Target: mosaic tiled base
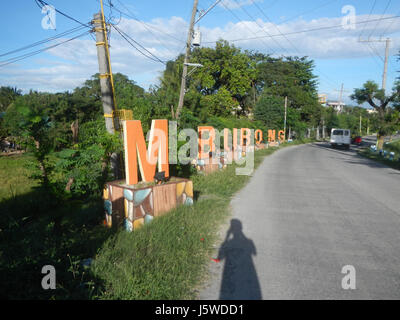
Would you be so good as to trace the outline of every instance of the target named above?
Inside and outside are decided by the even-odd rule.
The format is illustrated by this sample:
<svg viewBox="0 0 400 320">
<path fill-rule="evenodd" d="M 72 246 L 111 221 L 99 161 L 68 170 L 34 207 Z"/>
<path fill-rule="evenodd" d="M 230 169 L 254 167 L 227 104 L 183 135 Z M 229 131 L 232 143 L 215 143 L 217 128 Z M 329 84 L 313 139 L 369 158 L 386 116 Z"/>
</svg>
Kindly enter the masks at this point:
<svg viewBox="0 0 400 320">
<path fill-rule="evenodd" d="M 212 163 L 212 159 L 199 159 L 195 160 L 193 164 L 196 168 L 198 172 L 205 174 L 208 174 L 218 170 L 223 169 L 227 167 L 227 159 L 222 155 L 218 157 L 218 162 L 216 163 Z"/>
<path fill-rule="evenodd" d="M 268 144 L 260 143 L 261 144 L 256 144 L 255 147 L 256 150 L 260 150 L 268 148 Z"/>
<path fill-rule="evenodd" d="M 122 225 L 128 231 L 132 231 L 139 228 L 145 224 L 150 223 L 154 217 L 160 216 L 181 204 L 188 205 L 193 205 L 193 182 L 187 179 L 179 179 L 176 181 L 170 182 L 145 188 L 136 189 L 131 187 L 125 186 L 117 182 L 113 182 L 107 183 L 103 194 L 105 213 L 106 216 L 105 223 L 110 228 L 113 224 Z"/>
</svg>

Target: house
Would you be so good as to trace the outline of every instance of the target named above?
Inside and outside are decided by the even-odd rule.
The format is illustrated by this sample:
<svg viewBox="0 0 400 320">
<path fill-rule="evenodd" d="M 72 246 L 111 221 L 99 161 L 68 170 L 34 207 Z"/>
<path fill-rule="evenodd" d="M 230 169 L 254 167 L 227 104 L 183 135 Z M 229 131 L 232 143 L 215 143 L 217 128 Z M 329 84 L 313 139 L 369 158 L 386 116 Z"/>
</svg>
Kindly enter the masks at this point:
<svg viewBox="0 0 400 320">
<path fill-rule="evenodd" d="M 324 106 L 326 106 L 327 98 L 327 94 L 318 94 L 318 102 Z"/>
<path fill-rule="evenodd" d="M 333 107 L 334 110 L 340 113 L 341 112 L 342 112 L 345 105 L 345 103 L 344 102 L 332 101 L 328 101 L 327 103 L 327 107 Z"/>
</svg>

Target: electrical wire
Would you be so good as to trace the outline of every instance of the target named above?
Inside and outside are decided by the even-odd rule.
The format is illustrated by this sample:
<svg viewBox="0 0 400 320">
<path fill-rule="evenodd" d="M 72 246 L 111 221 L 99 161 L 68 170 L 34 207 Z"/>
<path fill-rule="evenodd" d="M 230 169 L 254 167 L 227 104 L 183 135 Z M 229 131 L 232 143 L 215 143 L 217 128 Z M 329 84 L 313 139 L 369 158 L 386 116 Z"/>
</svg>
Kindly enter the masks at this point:
<svg viewBox="0 0 400 320">
<path fill-rule="evenodd" d="M 52 6 L 56 12 L 71 20 L 72 20 L 84 26 L 91 28 L 90 24 L 84 23 L 63 12 L 57 9 L 53 6 Z M 43 0 L 35 0 L 36 4 L 42 9 L 44 5 L 51 6 L 50 4 Z"/>
<path fill-rule="evenodd" d="M 374 2 L 369 13 L 367 20 L 369 20 L 372 13 L 375 7 L 377 0 L 374 0 Z M 359 35 L 359 39 L 361 39 L 361 36 L 364 31 L 366 27 L 366 25 L 364 25 L 362 30 L 361 31 Z"/>
<path fill-rule="evenodd" d="M 368 39 L 370 38 L 377 28 L 379 24 L 381 21 L 382 20 L 378 20 L 375 26 L 375 27 L 371 33 L 369 34 Z M 382 15 L 381 16 L 382 19 L 385 14 L 388 8 L 391 3 L 392 0 L 389 0 L 386 6 Z"/>
<path fill-rule="evenodd" d="M 302 12 L 299 14 L 289 18 L 282 21 L 281 22 L 280 24 L 282 24 L 289 21 L 293 20 L 298 17 L 303 15 L 306 14 L 316 11 L 316 10 L 321 8 L 338 1 L 339 0 L 331 0 L 323 4 L 306 11 Z"/>
<path fill-rule="evenodd" d="M 282 34 L 272 34 L 271 37 L 279 37 L 285 35 L 294 35 L 304 33 L 313 32 L 322 30 L 326 30 L 340 28 L 342 27 L 341 23 L 340 25 L 329 26 L 321 27 L 310 29 L 298 31 L 295 31 Z M 349 25 L 356 25 L 361 24 L 378 21 L 379 20 L 387 20 L 400 18 L 400 15 L 395 15 L 397 16 L 394 16 L 383 18 L 367 20 L 362 21 L 358 22 L 349 23 Z M 232 39 L 227 39 L 227 41 L 232 42 L 244 41 L 251 40 L 266 38 L 268 36 L 259 36 L 255 37 L 244 38 Z M 218 41 L 216 41 L 206 41 L 202 43 L 214 43 Z"/>
<path fill-rule="evenodd" d="M 90 23 L 84 23 L 63 12 L 46 2 L 42 0 L 34 0 L 35 2 L 41 10 L 45 5 L 50 6 L 52 6 L 56 12 L 69 19 L 81 25 L 86 27 L 91 28 L 91 27 Z M 95 40 L 92 34 L 90 33 L 91 38 L 95 41 Z"/>
<path fill-rule="evenodd" d="M 241 10 L 246 13 L 247 16 L 258 25 L 260 29 L 269 37 L 270 37 L 270 35 L 256 20 L 243 6 L 240 6 Z M 281 46 L 279 42 L 278 41 L 271 37 L 271 38 L 277 45 L 283 51 L 288 52 L 288 50 Z M 241 4 L 237 1 L 239 0 L 235 0 L 235 2 L 239 5 Z M 251 0 L 253 4 L 255 3 Z"/>
<path fill-rule="evenodd" d="M 266 19 L 266 20 L 272 24 L 275 28 L 297 52 L 300 53 L 300 52 L 296 46 L 281 32 L 277 25 L 275 25 L 272 21 L 265 13 L 260 7 L 254 0 L 251 0 L 252 4 L 257 8 Z"/>
<path fill-rule="evenodd" d="M 385 29 L 380 36 L 381 39 L 384 35 L 392 25 L 389 23 L 387 27 Z M 399 12 L 395 15 L 400 15 L 400 10 Z"/>
<path fill-rule="evenodd" d="M 251 29 L 247 27 L 239 17 L 223 2 L 221 2 L 221 3 L 225 9 L 231 13 L 241 24 L 242 22 L 244 26 L 252 33 L 255 35 L 255 34 Z M 272 51 L 273 54 L 277 53 L 276 52 L 275 50 L 270 48 L 265 42 L 261 40 L 266 48 L 269 50 L 267 51 Z M 261 37 L 258 39 L 262 39 L 266 37 L 264 36 L 265 37 Z M 205 43 L 207 42 L 202 42 Z"/>
<path fill-rule="evenodd" d="M 87 27 L 79 26 L 72 29 L 63 32 L 56 35 L 52 37 L 47 38 L 19 48 L 0 54 L 0 58 L 1 57 L 15 53 L 26 50 L 45 43 L 55 40 L 59 38 L 82 30 L 86 28 Z"/>
<path fill-rule="evenodd" d="M 139 19 L 125 6 L 123 7 L 130 13 L 127 13 L 121 10 L 113 5 L 114 10 L 118 11 L 118 12 L 127 17 L 139 22 L 140 23 L 167 36 L 168 36 L 173 39 L 180 42 L 187 42 L 183 40 L 176 37 L 157 28 L 144 22 Z M 118 2 L 122 5 L 123 5 L 119 0 Z M 108 6 L 108 4 L 104 4 L 107 6 Z M 96 0 L 98 1 L 100 0 Z"/>
<path fill-rule="evenodd" d="M 156 62 L 159 62 L 165 65 L 166 63 L 167 62 L 163 61 L 156 56 L 143 46 L 119 28 L 113 25 L 111 26 L 134 48 L 143 55 L 148 58 Z M 140 47 L 152 56 L 153 57 L 151 57 L 144 53 L 133 44 L 132 42 L 133 42 L 138 46 Z"/>
<path fill-rule="evenodd" d="M 293 42 L 288 39 L 288 37 L 282 33 L 278 26 L 273 23 L 272 21 L 266 14 L 257 4 L 254 0 L 251 0 L 252 4 L 256 7 L 267 20 L 268 21 L 272 24 L 279 33 L 279 34 L 283 36 L 286 40 L 294 49 L 299 55 L 301 54 L 300 50 L 295 46 Z M 317 71 L 325 78 L 327 82 L 330 82 L 330 85 L 334 87 L 336 87 L 337 84 L 327 75 L 320 70 L 319 71 L 317 67 L 315 67 L 316 71 Z"/>
<path fill-rule="evenodd" d="M 72 38 L 66 40 L 61 42 L 44 48 L 28 53 L 15 57 L 6 60 L 0 61 L 0 67 L 2 67 L 21 60 L 25 59 L 43 52 L 74 40 L 90 33 L 90 31 L 85 31 L 85 32 Z"/>
<path fill-rule="evenodd" d="M 152 34 L 155 39 L 159 42 L 162 47 L 163 47 L 168 51 L 174 55 L 175 55 L 175 52 L 173 51 L 162 43 L 162 42 L 152 31 L 144 22 L 138 20 L 138 22 L 142 24 L 146 29 L 146 30 Z M 125 8 L 125 10 L 126 10 L 133 15 L 129 9 L 129 8 L 124 5 L 120 0 L 117 0 L 119 4 Z M 121 12 L 120 14 L 122 15 Z M 115 8 L 115 5 L 114 6 Z"/>
</svg>

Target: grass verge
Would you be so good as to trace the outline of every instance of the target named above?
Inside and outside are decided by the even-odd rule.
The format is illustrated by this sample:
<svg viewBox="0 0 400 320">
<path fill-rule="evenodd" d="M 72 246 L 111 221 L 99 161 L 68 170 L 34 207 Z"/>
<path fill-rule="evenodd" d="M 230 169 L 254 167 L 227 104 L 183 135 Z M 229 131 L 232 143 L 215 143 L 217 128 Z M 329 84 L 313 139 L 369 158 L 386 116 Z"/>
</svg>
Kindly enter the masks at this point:
<svg viewBox="0 0 400 320">
<path fill-rule="evenodd" d="M 92 297 L 100 299 L 191 299 L 195 298 L 196 293 L 193 289 L 201 279 L 207 268 L 217 237 L 218 230 L 221 225 L 230 215 L 229 208 L 230 198 L 248 182 L 250 176 L 238 176 L 234 173 L 238 165 L 232 164 L 225 169 L 206 176 L 197 175 L 192 177 L 194 184 L 194 190 L 198 197 L 193 206 L 182 206 L 161 217 L 156 219 L 151 223 L 132 233 L 120 231 L 106 241 L 97 255 L 91 268 L 92 275 L 96 286 L 96 294 Z M 255 169 L 265 157 L 280 148 L 269 148 L 255 152 Z M 312 141 L 308 140 L 281 145 L 281 148 L 288 145 L 299 144 Z"/>
<path fill-rule="evenodd" d="M 78 201 L 70 201 L 62 205 L 56 204 L 48 193 L 40 188 L 36 182 L 30 178 L 29 164 L 35 160 L 29 153 L 6 157 L 0 156 L 0 299 L 86 299 L 91 297 L 92 289 L 88 270 L 84 268 L 81 262 L 95 255 L 107 237 L 113 234 L 113 230 L 106 230 L 101 224 L 103 208 L 102 200 Z M 44 265 L 53 265 L 56 270 L 57 290 L 44 290 L 41 286 L 42 275 L 41 270 Z M 54 221 L 56 215 L 62 216 L 60 226 L 56 227 Z"/>
<path fill-rule="evenodd" d="M 383 149 L 389 152 L 395 152 L 395 155 L 394 160 L 389 160 L 389 159 L 382 156 L 377 152 L 373 152 L 368 148 L 363 149 L 358 152 L 360 155 L 375 161 L 379 162 L 388 166 L 395 169 L 400 170 L 400 140 L 397 140 L 390 143 L 385 144 Z"/>
<path fill-rule="evenodd" d="M 15 197 L 18 195 L 27 193 L 31 191 L 33 187 L 38 185 L 29 178 L 29 170 L 26 168 L 29 163 L 34 161 L 34 156 L 26 154 L 20 154 L 22 155 L 4 156 L 0 156 L 0 202 L 9 198 Z"/>
</svg>

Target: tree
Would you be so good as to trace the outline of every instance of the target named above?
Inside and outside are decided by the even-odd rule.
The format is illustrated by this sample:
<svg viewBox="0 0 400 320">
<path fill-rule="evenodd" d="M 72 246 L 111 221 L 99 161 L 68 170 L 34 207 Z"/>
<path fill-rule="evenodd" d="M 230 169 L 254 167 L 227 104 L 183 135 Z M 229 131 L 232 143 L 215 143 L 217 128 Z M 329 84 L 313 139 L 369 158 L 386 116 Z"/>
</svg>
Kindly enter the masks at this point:
<svg viewBox="0 0 400 320">
<path fill-rule="evenodd" d="M 14 112 L 10 113 L 12 117 L 6 117 L 6 121 L 10 122 L 10 132 L 23 138 L 21 142 L 28 150 L 32 151 L 35 158 L 36 158 L 40 174 L 38 177 L 42 185 L 45 189 L 49 188 L 49 174 L 51 165 L 48 160 L 49 153 L 53 150 L 54 144 L 51 137 L 51 131 L 54 127 L 48 114 L 41 104 L 42 95 L 38 94 L 26 95 L 18 98 L 13 105 Z"/>
<path fill-rule="evenodd" d="M 261 96 L 261 97 L 257 103 L 254 112 L 254 118 L 261 121 L 268 129 L 282 129 L 284 124 L 284 99 L 280 97 L 265 94 Z"/>
<path fill-rule="evenodd" d="M 227 41 L 219 40 L 216 44 L 215 48 L 200 48 L 194 50 L 192 61 L 196 63 L 201 63 L 203 66 L 199 72 L 195 72 L 188 84 L 197 89 L 190 91 L 200 94 L 199 102 L 201 106 L 204 103 L 208 105 L 207 111 L 207 115 L 226 116 L 235 113 L 238 115 L 246 115 L 249 111 L 249 107 L 246 103 L 246 99 L 252 92 L 252 85 L 256 77 L 256 66 L 247 53 L 241 51 L 241 49 L 229 44 Z M 211 99 L 218 102 L 216 104 L 210 103 L 210 95 L 216 96 Z M 188 97 L 190 100 L 190 92 Z"/>
<path fill-rule="evenodd" d="M 187 79 L 187 91 L 185 95 L 184 108 L 196 116 L 203 122 L 207 120 L 209 116 L 216 116 L 247 115 L 251 109 L 247 99 L 252 93 L 252 85 L 254 82 L 256 74 L 255 62 L 244 52 L 234 46 L 223 40 L 219 40 L 216 44 L 215 48 L 198 48 L 193 50 L 191 57 L 191 63 L 201 63 L 203 66 L 190 75 Z M 182 70 L 183 57 L 179 56 L 175 61 L 167 63 L 166 69 L 160 79 L 160 85 L 158 88 L 158 94 L 164 98 L 164 102 L 169 109 L 178 102 L 179 95 L 180 81 Z"/>
<path fill-rule="evenodd" d="M 294 109 L 299 110 L 300 120 L 311 125 L 318 125 L 320 121 L 322 112 L 322 106 L 318 103 L 317 92 L 317 85 L 316 76 L 313 74 L 314 62 L 306 57 L 296 57 L 274 58 L 258 54 L 253 57 L 257 60 L 257 67 L 258 73 L 256 85 L 259 93 L 264 92 L 269 95 L 279 96 L 283 98 L 287 96 L 289 104 L 289 109 Z"/>
<path fill-rule="evenodd" d="M 384 90 L 379 88 L 378 84 L 372 81 L 367 81 L 362 88 L 355 89 L 353 94 L 351 95 L 351 99 L 356 100 L 360 105 L 366 102 L 370 105 L 377 111 L 378 143 L 377 149 L 382 149 L 385 136 L 394 132 L 400 123 L 399 116 L 399 112 L 392 107 L 392 103 L 399 99 L 400 93 L 400 81 L 396 82 L 392 92 L 389 96 L 386 96 Z"/>
<path fill-rule="evenodd" d="M 158 87 L 154 88 L 153 93 L 158 99 L 161 104 L 171 111 L 171 118 L 175 118 L 175 115 L 177 103 L 179 101 L 179 97 L 181 81 L 181 75 L 183 71 L 183 64 L 184 58 L 182 54 L 174 61 L 169 61 L 166 63 L 166 67 L 161 77 L 159 78 L 160 84 Z"/>
<path fill-rule="evenodd" d="M 1 88 L 0 86 L 0 112 L 5 112 L 8 107 L 17 97 L 21 95 L 21 90 L 20 90 L 15 87 L 6 87 L 2 86 Z"/>
</svg>

